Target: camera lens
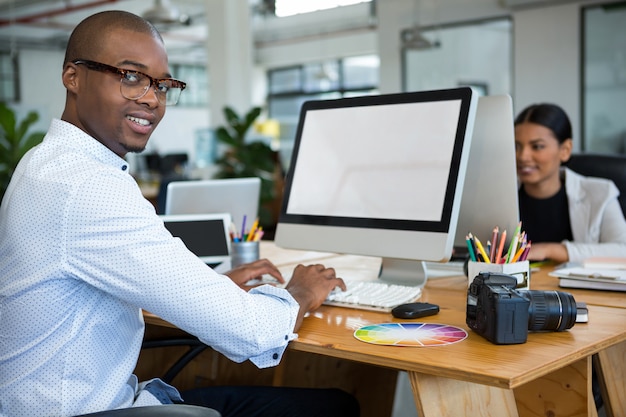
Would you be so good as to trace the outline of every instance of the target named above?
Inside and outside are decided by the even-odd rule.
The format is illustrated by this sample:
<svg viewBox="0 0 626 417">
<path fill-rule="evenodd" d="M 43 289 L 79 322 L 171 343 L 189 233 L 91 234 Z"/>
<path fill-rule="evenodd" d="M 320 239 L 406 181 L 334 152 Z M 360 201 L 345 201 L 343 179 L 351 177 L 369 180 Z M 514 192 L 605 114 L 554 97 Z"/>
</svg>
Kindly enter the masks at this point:
<svg viewBox="0 0 626 417">
<path fill-rule="evenodd" d="M 533 331 L 549 330 L 556 331 L 563 331 L 570 328 L 575 324 L 577 313 L 576 303 L 572 295 L 568 293 L 557 291 L 549 291 L 529 290 L 527 291 L 519 291 L 520 294 L 530 301 L 529 310 L 529 319 L 528 330 Z"/>
</svg>

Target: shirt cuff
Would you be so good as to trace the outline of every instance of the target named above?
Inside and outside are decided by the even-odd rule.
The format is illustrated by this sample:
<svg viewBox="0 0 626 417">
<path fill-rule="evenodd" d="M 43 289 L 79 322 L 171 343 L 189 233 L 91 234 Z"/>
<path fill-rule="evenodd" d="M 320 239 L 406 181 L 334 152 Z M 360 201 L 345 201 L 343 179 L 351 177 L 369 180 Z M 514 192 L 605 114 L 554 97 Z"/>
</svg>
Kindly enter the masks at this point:
<svg viewBox="0 0 626 417">
<path fill-rule="evenodd" d="M 280 343 L 274 348 L 268 350 L 260 355 L 250 358 L 250 361 L 259 368 L 264 368 L 277 366 L 280 362 L 289 342 L 297 338 L 297 334 L 293 332 L 296 322 L 300 306 L 287 290 L 268 285 L 264 285 L 250 289 L 250 293 L 258 293 L 271 296 L 286 302 L 289 312 L 289 319 Z"/>
</svg>

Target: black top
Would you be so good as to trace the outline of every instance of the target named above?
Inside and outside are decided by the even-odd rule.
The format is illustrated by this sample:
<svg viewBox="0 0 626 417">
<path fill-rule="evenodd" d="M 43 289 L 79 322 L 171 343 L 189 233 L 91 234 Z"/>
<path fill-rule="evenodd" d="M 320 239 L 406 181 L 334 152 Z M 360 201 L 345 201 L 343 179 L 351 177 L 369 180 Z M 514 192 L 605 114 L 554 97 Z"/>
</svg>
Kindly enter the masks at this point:
<svg viewBox="0 0 626 417">
<path fill-rule="evenodd" d="M 554 195 L 545 199 L 539 199 L 529 196 L 525 191 L 523 185 L 519 191 L 519 198 L 520 218 L 522 222 L 522 229 L 526 231 L 528 239 L 533 242 L 560 242 L 564 240 L 573 240 L 569 214 L 568 203 L 565 187 L 562 185 L 558 192 Z"/>
</svg>

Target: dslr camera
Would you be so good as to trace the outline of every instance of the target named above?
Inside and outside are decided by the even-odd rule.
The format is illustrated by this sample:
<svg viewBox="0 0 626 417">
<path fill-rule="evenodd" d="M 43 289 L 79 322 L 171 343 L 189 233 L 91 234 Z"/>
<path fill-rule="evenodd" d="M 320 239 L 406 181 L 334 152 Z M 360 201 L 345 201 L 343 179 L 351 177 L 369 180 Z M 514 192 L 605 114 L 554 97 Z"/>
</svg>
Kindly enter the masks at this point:
<svg viewBox="0 0 626 417">
<path fill-rule="evenodd" d="M 576 302 L 571 294 L 557 291 L 516 290 L 517 279 L 509 275 L 497 273 L 481 272 L 473 280 L 468 289 L 467 299 L 466 322 L 471 329 L 495 344 L 518 344 L 527 342 L 528 331 L 563 331 L 572 327 L 576 323 L 577 309 Z"/>
</svg>

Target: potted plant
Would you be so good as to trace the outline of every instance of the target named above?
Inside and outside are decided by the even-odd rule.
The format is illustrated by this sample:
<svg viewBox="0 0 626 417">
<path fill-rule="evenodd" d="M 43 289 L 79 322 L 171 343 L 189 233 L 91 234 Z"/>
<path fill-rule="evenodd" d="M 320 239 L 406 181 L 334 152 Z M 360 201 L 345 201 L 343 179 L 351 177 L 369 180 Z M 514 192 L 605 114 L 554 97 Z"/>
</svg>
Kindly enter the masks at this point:
<svg viewBox="0 0 626 417">
<path fill-rule="evenodd" d="M 35 132 L 29 133 L 29 129 L 39 118 L 38 112 L 30 111 L 25 118 L 18 122 L 14 110 L 9 107 L 4 103 L 0 101 L 0 202 L 4 194 L 14 171 L 19 161 L 29 149 L 41 142 L 45 134 L 44 132 Z"/>
<path fill-rule="evenodd" d="M 225 106 L 223 110 L 226 122 L 226 126 L 221 126 L 216 129 L 216 138 L 224 147 L 223 153 L 215 162 L 218 167 L 216 178 L 232 178 L 259 177 L 261 181 L 261 186 L 259 212 L 259 222 L 266 231 L 271 231 L 276 224 L 282 186 L 282 176 L 277 153 L 265 142 L 258 140 L 246 141 L 248 132 L 262 112 L 261 107 L 254 107 L 241 117 L 231 107 Z"/>
</svg>

